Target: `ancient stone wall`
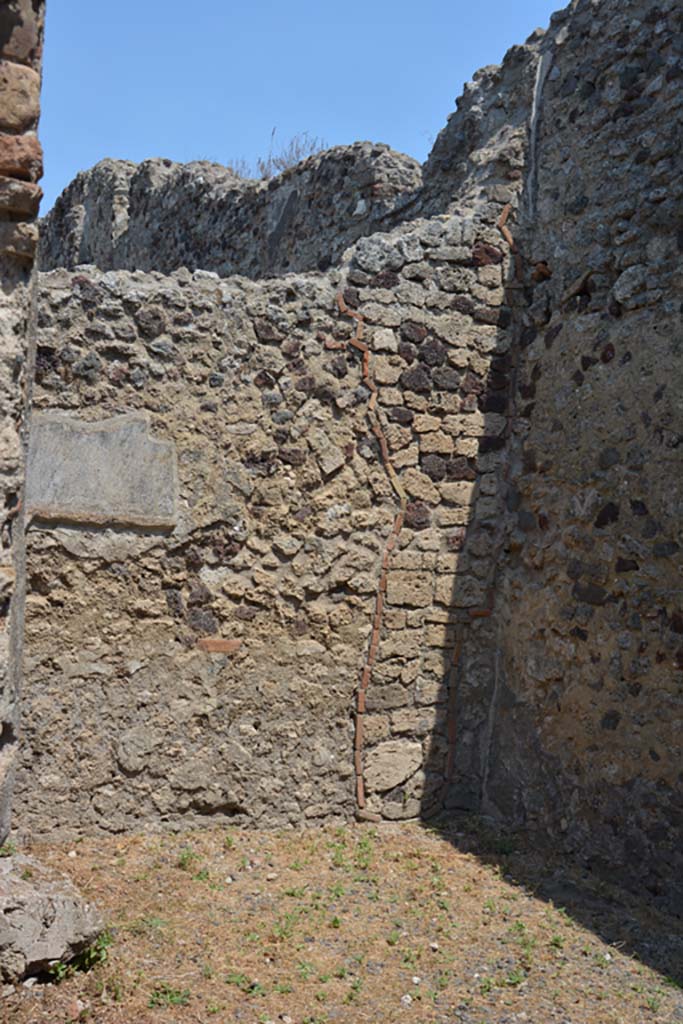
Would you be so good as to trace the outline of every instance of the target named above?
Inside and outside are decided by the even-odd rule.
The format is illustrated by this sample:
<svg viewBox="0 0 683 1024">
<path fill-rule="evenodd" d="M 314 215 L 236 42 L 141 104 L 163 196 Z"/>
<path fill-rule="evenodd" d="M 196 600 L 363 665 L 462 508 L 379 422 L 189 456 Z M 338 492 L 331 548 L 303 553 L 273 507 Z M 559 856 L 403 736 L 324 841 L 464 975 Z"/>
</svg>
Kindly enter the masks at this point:
<svg viewBox="0 0 683 1024">
<path fill-rule="evenodd" d="M 466 525 L 495 516 L 498 436 L 506 420 L 478 407 L 486 378 L 505 361 L 506 333 L 499 325 L 503 255 L 493 224 L 448 217 L 359 242 L 336 272 L 326 275 L 287 276 L 259 283 L 184 270 L 171 275 L 95 271 L 55 272 L 42 276 L 35 406 L 40 448 L 48 446 L 56 411 L 91 422 L 144 410 L 153 437 L 176 445 L 179 483 L 176 525 L 145 529 L 123 509 L 111 513 L 111 529 L 92 529 L 91 497 L 75 494 L 52 512 L 39 484 L 30 499 L 29 704 L 25 750 L 25 825 L 37 830 L 115 829 L 220 815 L 270 825 L 353 813 L 355 807 L 354 718 L 359 683 L 372 656 L 359 749 L 368 809 L 396 818 L 416 816 L 426 795 L 436 802 L 443 772 L 427 776 L 424 767 L 438 749 L 445 758 L 444 662 L 455 618 L 482 603 L 488 566 L 484 547 L 461 553 Z M 125 451 L 127 440 L 118 438 L 110 469 L 144 457 L 141 436 Z M 476 455 L 486 428 L 490 450 Z M 364 335 L 358 339 L 357 310 L 362 309 Z M 451 589 L 456 564 L 460 569 L 455 599 Z"/>
<path fill-rule="evenodd" d="M 105 160 L 76 178 L 46 217 L 41 234 L 41 265 L 44 270 L 90 263 L 106 268 L 155 270 L 167 273 L 180 267 L 256 277 L 294 271 L 324 269 L 337 262 L 345 248 L 361 236 L 388 229 L 406 214 L 422 181 L 419 163 L 380 144 L 360 143 L 328 150 L 267 181 L 244 180 L 220 165 L 200 161 L 183 165 L 157 158 L 138 165 L 125 161 Z"/>
<path fill-rule="evenodd" d="M 43 24 L 43 4 L 22 0 L 11 0 L 0 9 L 0 274 L 3 280 L 0 295 L 0 401 L 2 413 L 2 433 L 0 437 L 0 695 L 0 845 L 5 841 L 9 827 L 17 741 L 18 699 L 23 629 L 24 573 L 24 551 L 21 505 L 24 477 L 23 449 L 31 355 L 31 273 L 37 241 L 37 228 L 34 222 L 42 192 L 36 183 L 42 172 L 41 150 L 36 135 L 40 96 L 40 72 Z"/>
<path fill-rule="evenodd" d="M 548 52 L 539 98 L 534 174 L 527 187 L 523 241 L 530 271 L 539 262 L 520 329 L 521 347 L 509 503 L 517 515 L 499 578 L 497 639 L 502 656 L 497 666 L 493 732 L 482 805 L 536 824 L 594 864 L 621 864 L 623 875 L 637 876 L 670 907 L 683 908 L 683 749 L 683 614 L 681 510 L 683 497 L 683 320 L 683 181 L 679 141 L 683 135 L 683 11 L 678 3 L 579 3 Z"/>
<path fill-rule="evenodd" d="M 200 181 L 195 171 L 177 168 L 101 166 L 71 187 L 50 223 L 46 265 L 92 259 L 100 268 L 54 269 L 42 278 L 36 387 L 37 427 L 58 468 L 31 484 L 28 720 L 22 783 L 23 825 L 37 831 L 177 826 L 218 814 L 243 822 L 278 825 L 354 813 L 401 818 L 447 809 L 480 810 L 541 833 L 595 864 L 616 864 L 672 903 L 681 898 L 680 687 L 681 683 L 680 488 L 680 223 L 681 13 L 674 0 L 578 0 L 468 87 L 418 179 L 401 171 L 386 206 L 346 228 L 357 198 L 355 149 L 313 159 L 267 187 Z M 323 166 L 344 200 L 310 197 L 283 226 L 271 261 L 267 243 L 287 188 L 297 181 L 298 204 Z M 97 484 L 75 490 L 73 458 L 105 469 Z M 189 194 L 199 207 L 208 249 L 182 219 Z M 221 231 L 251 210 L 257 235 Z M 160 484 L 145 490 L 143 466 L 155 464 Z M 318 247 L 303 215 L 316 205 Z M 170 209 L 181 227 L 164 247 Z"/>
</svg>

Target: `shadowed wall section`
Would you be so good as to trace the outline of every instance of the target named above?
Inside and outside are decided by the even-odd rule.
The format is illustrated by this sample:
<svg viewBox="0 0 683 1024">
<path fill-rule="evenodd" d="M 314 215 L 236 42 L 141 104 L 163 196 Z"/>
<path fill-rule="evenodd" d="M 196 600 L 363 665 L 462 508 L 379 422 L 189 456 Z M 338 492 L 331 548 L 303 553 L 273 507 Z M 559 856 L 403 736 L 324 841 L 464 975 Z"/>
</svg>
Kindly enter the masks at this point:
<svg viewBox="0 0 683 1024">
<path fill-rule="evenodd" d="M 548 63 L 538 115 L 534 181 L 528 181 L 522 242 L 528 269 L 528 304 L 519 322 L 520 368 L 515 397 L 517 413 L 508 500 L 516 514 L 499 577 L 495 723 L 483 799 L 485 809 L 537 826 L 592 865 L 618 864 L 669 906 L 683 913 L 683 890 L 670 880 L 683 878 L 683 793 L 682 756 L 683 618 L 681 509 L 683 497 L 683 366 L 682 179 L 679 140 L 683 131 L 681 13 L 679 5 L 603 4 L 579 4 Z M 542 260 L 553 276 L 533 271 Z"/>
</svg>

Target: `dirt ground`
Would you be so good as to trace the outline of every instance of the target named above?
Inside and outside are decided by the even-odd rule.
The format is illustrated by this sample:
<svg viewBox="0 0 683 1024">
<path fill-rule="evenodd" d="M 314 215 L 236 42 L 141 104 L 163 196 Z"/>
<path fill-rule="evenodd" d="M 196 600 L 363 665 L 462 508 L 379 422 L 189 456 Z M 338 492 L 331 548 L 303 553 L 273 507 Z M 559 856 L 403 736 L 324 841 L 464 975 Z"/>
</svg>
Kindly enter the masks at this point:
<svg viewBox="0 0 683 1024">
<path fill-rule="evenodd" d="M 683 921 L 670 919 L 565 861 L 543 859 L 517 837 L 497 835 L 470 819 L 447 833 L 415 824 L 396 826 L 358 825 L 273 833 L 217 830 L 171 835 L 128 836 L 35 847 L 32 852 L 69 876 L 103 911 L 109 931 L 91 953 L 88 971 L 56 964 L 48 981 L 0 989 L 0 1020 L 5 1024 L 88 1022 L 92 1024 L 205 1024 L 237 1021 L 246 1024 L 352 1024 L 401 1021 L 407 1024 L 672 1024 L 683 1020 Z"/>
</svg>

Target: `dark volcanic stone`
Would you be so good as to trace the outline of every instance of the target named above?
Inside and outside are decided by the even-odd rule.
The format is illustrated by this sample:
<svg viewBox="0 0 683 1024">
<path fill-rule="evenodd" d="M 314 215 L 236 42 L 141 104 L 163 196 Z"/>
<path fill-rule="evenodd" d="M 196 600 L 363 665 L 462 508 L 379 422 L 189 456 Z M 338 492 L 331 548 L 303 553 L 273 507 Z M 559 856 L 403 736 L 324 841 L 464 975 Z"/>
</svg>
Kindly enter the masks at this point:
<svg viewBox="0 0 683 1024">
<path fill-rule="evenodd" d="M 419 531 L 429 527 L 431 520 L 431 512 L 427 505 L 422 502 L 414 501 L 407 504 L 405 515 L 405 523 L 408 527 Z"/>
<path fill-rule="evenodd" d="M 446 468 L 446 475 L 447 479 L 452 481 L 463 480 L 472 480 L 476 479 L 476 471 L 469 463 L 465 456 L 456 456 L 448 461 Z"/>
<path fill-rule="evenodd" d="M 598 463 L 600 469 L 605 470 L 617 464 L 622 460 L 619 451 L 613 447 L 608 447 L 600 452 Z"/>
<path fill-rule="evenodd" d="M 272 373 L 266 369 L 261 369 L 254 375 L 254 384 L 260 388 L 272 388 L 276 383 L 276 379 Z"/>
<path fill-rule="evenodd" d="M 401 325 L 400 331 L 402 339 L 407 342 L 418 345 L 426 338 L 428 331 L 424 325 L 416 323 L 412 321 L 407 321 Z"/>
<path fill-rule="evenodd" d="M 204 634 L 215 634 L 218 630 L 218 624 L 214 616 L 208 611 L 199 607 L 194 607 L 189 609 L 186 618 L 188 625 L 196 632 Z"/>
<path fill-rule="evenodd" d="M 447 461 L 435 454 L 429 454 L 423 458 L 421 465 L 423 471 L 434 481 L 440 481 L 445 478 L 447 469 Z"/>
<path fill-rule="evenodd" d="M 621 719 L 621 714 L 616 710 L 611 710 L 606 712 L 601 721 L 601 728 L 605 730 L 611 731 L 615 731 Z"/>
<path fill-rule="evenodd" d="M 442 366 L 446 358 L 446 348 L 438 339 L 430 338 L 424 342 L 419 348 L 418 353 L 419 360 L 433 367 L 438 367 Z"/>
<path fill-rule="evenodd" d="M 397 287 L 400 282 L 399 276 L 395 271 L 388 269 L 384 269 L 374 276 L 369 283 L 370 287 L 390 289 Z"/>
<path fill-rule="evenodd" d="M 414 362 L 417 356 L 417 349 L 415 345 L 409 342 L 403 341 L 399 343 L 398 349 L 398 353 L 404 361 L 410 365 Z"/>
<path fill-rule="evenodd" d="M 461 390 L 465 393 L 471 393 L 479 395 L 483 394 L 486 389 L 486 385 L 485 381 L 469 370 L 463 376 L 461 382 Z"/>
<path fill-rule="evenodd" d="M 503 252 L 494 245 L 480 241 L 475 244 L 472 249 L 472 264 L 477 267 L 502 263 L 503 259 Z"/>
<path fill-rule="evenodd" d="M 487 436 L 485 435 L 479 439 L 479 453 L 484 454 L 491 452 L 500 450 L 505 447 L 505 438 L 500 436 Z"/>
<path fill-rule="evenodd" d="M 398 406 L 389 408 L 387 415 L 389 420 L 404 426 L 409 426 L 414 421 L 414 412 L 406 407 Z"/>
<path fill-rule="evenodd" d="M 453 368 L 441 366 L 434 369 L 432 376 L 435 385 L 438 389 L 453 392 L 458 390 L 460 386 L 460 372 Z"/>
<path fill-rule="evenodd" d="M 134 318 L 142 337 L 149 339 L 155 338 L 165 330 L 166 326 L 166 317 L 162 310 L 154 308 L 143 308 L 135 313 Z"/>
<path fill-rule="evenodd" d="M 277 327 L 268 320 L 259 316 L 254 321 L 254 330 L 259 340 L 265 342 L 275 342 L 283 340 L 283 336 Z"/>
<path fill-rule="evenodd" d="M 419 366 L 404 371 L 401 375 L 400 380 L 401 388 L 418 393 L 430 393 L 432 389 L 431 379 L 427 370 L 421 366 Z"/>
<path fill-rule="evenodd" d="M 594 525 L 599 528 L 601 528 L 617 521 L 619 517 L 619 505 L 613 502 L 608 502 L 597 514 Z"/>
<path fill-rule="evenodd" d="M 592 605 L 600 606 L 605 604 L 608 594 L 603 588 L 595 584 L 589 583 L 579 583 L 577 580 L 572 589 L 572 594 L 579 601 Z"/>
<path fill-rule="evenodd" d="M 653 552 L 656 557 L 668 557 L 676 553 L 679 549 L 679 545 L 673 541 L 665 541 L 663 542 L 655 543 L 653 547 Z"/>
<path fill-rule="evenodd" d="M 302 466 L 306 459 L 306 454 L 304 449 L 293 447 L 284 447 L 279 449 L 279 456 L 282 461 L 294 466 Z"/>
<path fill-rule="evenodd" d="M 505 395 L 498 394 L 496 395 L 487 395 L 481 398 L 479 403 L 479 407 L 482 412 L 487 412 L 504 414 L 507 410 L 508 401 Z"/>
</svg>

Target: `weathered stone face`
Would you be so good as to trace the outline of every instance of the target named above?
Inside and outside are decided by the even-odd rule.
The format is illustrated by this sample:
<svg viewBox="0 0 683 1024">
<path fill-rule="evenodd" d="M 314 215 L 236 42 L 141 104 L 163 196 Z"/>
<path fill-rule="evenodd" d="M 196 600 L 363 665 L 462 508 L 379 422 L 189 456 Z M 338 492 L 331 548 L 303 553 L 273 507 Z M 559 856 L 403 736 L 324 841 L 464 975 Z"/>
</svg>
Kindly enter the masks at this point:
<svg viewBox="0 0 683 1024">
<path fill-rule="evenodd" d="M 500 627 L 505 646 L 486 793 L 489 804 L 543 825 L 550 835 L 597 863 L 623 864 L 672 906 L 683 907 L 683 894 L 667 880 L 681 873 L 681 568 L 680 506 L 683 499 L 680 449 L 683 334 L 680 313 L 683 290 L 679 212 L 683 193 L 679 139 L 682 130 L 680 37 L 681 5 L 602 2 L 597 9 L 585 3 L 555 20 L 555 38 L 538 102 L 534 194 L 524 222 L 524 251 L 552 272 L 532 275 L 530 302 L 520 325 L 522 348 L 517 387 L 517 442 L 511 454 L 517 521 L 500 576 Z"/>
<path fill-rule="evenodd" d="M 19 981 L 27 974 L 35 974 L 47 971 L 49 966 L 57 961 L 67 962 L 94 941 L 103 928 L 103 923 L 97 910 L 90 904 L 84 903 L 70 882 L 65 878 L 56 876 L 30 857 L 18 856 L 0 858 L 0 980 L 6 983 Z"/>
<path fill-rule="evenodd" d="M 24 573 L 24 548 L 22 503 L 27 386 L 32 371 L 33 317 L 30 278 L 38 234 L 34 221 L 41 191 L 35 183 L 42 171 L 40 146 L 35 134 L 39 110 L 40 68 L 44 5 L 30 0 L 10 0 L 0 10 L 0 274 L 3 282 L 0 292 L 0 393 L 3 421 L 0 431 L 0 635 L 0 846 L 5 841 L 10 825 L 13 780 L 16 762 L 18 707 L 23 629 Z"/>
<path fill-rule="evenodd" d="M 124 269 L 160 270 L 168 274 L 179 267 L 215 271 L 224 276 L 237 273 L 251 278 L 296 271 L 324 270 L 339 260 L 344 250 L 361 236 L 399 222 L 407 197 L 421 186 L 420 166 L 415 160 L 381 145 L 358 143 L 317 154 L 271 181 L 244 180 L 222 166 L 205 162 L 182 165 L 166 160 L 149 160 L 139 165 L 124 161 L 106 160 L 76 178 L 44 220 L 41 241 L 41 265 L 45 270 L 88 263 Z"/>
<path fill-rule="evenodd" d="M 121 416 L 93 423 L 56 414 L 38 413 L 32 420 L 27 466 L 26 509 L 28 518 L 83 524 L 173 528 L 177 521 L 177 466 L 175 448 L 171 443 L 152 440 L 148 437 L 149 417 L 142 415 Z"/>
</svg>

